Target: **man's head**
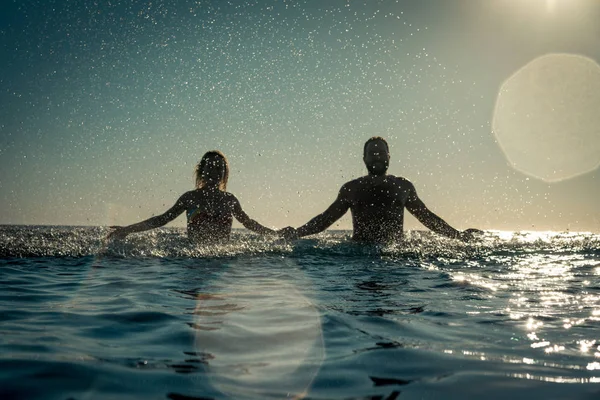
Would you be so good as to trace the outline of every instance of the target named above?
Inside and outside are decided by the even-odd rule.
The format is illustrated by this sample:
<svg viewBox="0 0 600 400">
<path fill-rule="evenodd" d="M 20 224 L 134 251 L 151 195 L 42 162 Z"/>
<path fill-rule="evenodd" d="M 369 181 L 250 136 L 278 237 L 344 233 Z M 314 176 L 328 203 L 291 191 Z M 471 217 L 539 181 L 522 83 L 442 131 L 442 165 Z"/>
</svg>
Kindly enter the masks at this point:
<svg viewBox="0 0 600 400">
<path fill-rule="evenodd" d="M 386 172 L 389 166 L 389 161 L 390 157 L 389 152 L 389 148 L 386 140 L 381 137 L 376 136 L 367 140 L 364 146 L 363 159 L 370 175 L 385 175 Z"/>
</svg>

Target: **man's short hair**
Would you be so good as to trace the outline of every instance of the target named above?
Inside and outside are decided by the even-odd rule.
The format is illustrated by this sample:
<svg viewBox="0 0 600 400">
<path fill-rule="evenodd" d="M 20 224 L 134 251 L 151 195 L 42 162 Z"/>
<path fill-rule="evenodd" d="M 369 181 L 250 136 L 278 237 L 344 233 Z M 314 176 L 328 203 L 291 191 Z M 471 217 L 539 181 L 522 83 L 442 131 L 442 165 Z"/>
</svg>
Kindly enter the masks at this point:
<svg viewBox="0 0 600 400">
<path fill-rule="evenodd" d="M 389 146 L 386 140 L 382 137 L 378 136 L 375 136 L 370 138 L 365 142 L 363 152 L 363 156 L 365 156 L 367 147 L 369 144 L 375 141 L 380 141 L 384 143 L 388 154 L 389 156 Z"/>
</svg>

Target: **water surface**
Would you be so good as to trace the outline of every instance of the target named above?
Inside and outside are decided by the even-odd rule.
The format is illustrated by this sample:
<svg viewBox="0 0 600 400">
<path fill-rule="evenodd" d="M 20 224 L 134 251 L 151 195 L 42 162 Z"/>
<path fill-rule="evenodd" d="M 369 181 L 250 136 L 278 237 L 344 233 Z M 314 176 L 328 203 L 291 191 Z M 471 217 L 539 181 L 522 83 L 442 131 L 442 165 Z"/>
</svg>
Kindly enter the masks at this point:
<svg viewBox="0 0 600 400">
<path fill-rule="evenodd" d="M 600 236 L 592 233 L 524 232 L 487 232 L 478 243 L 464 244 L 425 232 L 409 232 L 406 246 L 384 247 L 355 245 L 348 240 L 349 232 L 331 232 L 291 244 L 236 231 L 232 245 L 204 248 L 189 244 L 182 229 L 166 228 L 128 237 L 126 242 L 107 244 L 105 228 L 0 226 L 0 399 L 287 399 L 420 399 L 509 398 L 592 399 L 600 397 Z"/>
</svg>

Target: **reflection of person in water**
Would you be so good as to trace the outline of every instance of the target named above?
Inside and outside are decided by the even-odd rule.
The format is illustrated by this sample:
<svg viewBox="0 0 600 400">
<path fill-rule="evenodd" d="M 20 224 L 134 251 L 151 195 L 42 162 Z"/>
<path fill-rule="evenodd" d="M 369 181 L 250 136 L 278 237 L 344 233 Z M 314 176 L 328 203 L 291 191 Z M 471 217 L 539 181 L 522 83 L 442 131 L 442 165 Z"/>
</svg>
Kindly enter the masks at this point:
<svg viewBox="0 0 600 400">
<path fill-rule="evenodd" d="M 171 221 L 185 211 L 187 218 L 187 230 L 189 238 L 200 243 L 209 243 L 222 242 L 229 239 L 234 217 L 248 229 L 261 234 L 277 234 L 274 230 L 265 227 L 253 220 L 243 211 L 237 198 L 226 190 L 229 173 L 229 166 L 226 157 L 219 151 L 208 151 L 202 158 L 196 168 L 196 189 L 183 194 L 172 207 L 163 214 L 138 223 L 123 227 L 110 227 L 114 229 L 107 237 L 121 239 L 131 233 L 144 231 L 162 226 Z"/>
<path fill-rule="evenodd" d="M 472 228 L 462 232 L 455 229 L 438 216 L 428 209 L 417 195 L 415 188 L 411 182 L 404 178 L 386 174 L 389 164 L 390 157 L 388 143 L 382 137 L 372 137 L 364 145 L 363 159 L 369 173 L 365 176 L 344 184 L 340 190 L 337 198 L 326 211 L 315 217 L 298 229 L 290 227 L 284 228 L 279 232 L 287 239 L 293 239 L 318 233 L 326 229 L 345 214 L 350 208 L 353 224 L 353 239 L 361 242 L 378 243 L 394 242 L 403 239 L 403 217 L 405 208 L 427 227 L 437 233 L 448 237 L 467 241 L 473 239 L 473 233 L 481 231 Z"/>
</svg>

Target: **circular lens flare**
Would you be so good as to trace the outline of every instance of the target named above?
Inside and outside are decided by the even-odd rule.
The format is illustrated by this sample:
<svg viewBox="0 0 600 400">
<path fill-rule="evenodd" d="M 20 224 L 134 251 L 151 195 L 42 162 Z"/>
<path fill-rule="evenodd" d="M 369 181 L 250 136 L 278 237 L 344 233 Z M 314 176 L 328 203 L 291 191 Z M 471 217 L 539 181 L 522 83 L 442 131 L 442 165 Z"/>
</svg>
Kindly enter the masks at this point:
<svg viewBox="0 0 600 400">
<path fill-rule="evenodd" d="M 536 59 L 526 65 L 504 82 L 497 97 L 492 126 L 496 138 L 510 164 L 516 169 L 530 176 L 549 182 L 562 181 L 592 171 L 600 165 L 600 86 L 600 66 L 591 59 L 577 55 L 561 54 L 551 54 Z"/>
<path fill-rule="evenodd" d="M 211 285 L 216 290 L 198 296 L 195 309 L 196 351 L 205 355 L 208 366 L 208 373 L 215 388 L 227 395 L 237 399 L 250 398 L 277 398 L 280 392 L 282 398 L 304 398 L 324 358 L 323 338 L 319 313 L 312 303 L 299 288 L 311 287 L 307 279 L 299 274 L 294 274 L 294 266 L 283 266 L 290 274 L 254 275 L 249 265 L 241 265 L 229 264 L 226 274 L 220 276 L 219 281 Z"/>
</svg>

